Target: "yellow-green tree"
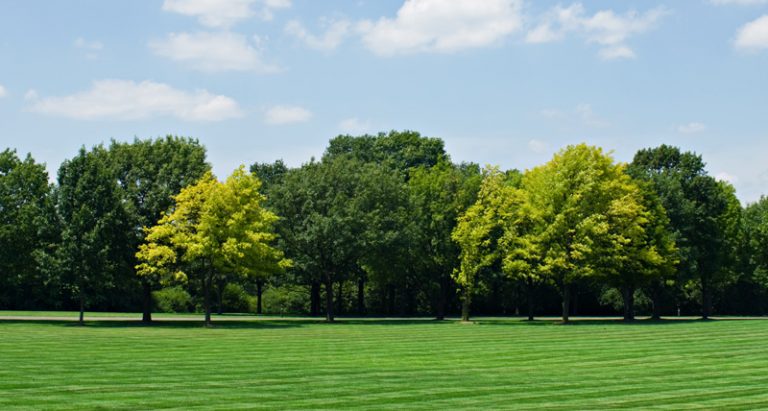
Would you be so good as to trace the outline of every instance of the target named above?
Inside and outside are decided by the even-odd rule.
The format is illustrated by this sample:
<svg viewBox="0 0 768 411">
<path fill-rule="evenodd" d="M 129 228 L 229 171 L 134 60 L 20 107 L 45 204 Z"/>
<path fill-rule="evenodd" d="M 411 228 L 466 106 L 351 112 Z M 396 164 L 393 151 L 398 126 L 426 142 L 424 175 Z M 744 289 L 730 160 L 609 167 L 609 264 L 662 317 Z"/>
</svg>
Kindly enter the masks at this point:
<svg viewBox="0 0 768 411">
<path fill-rule="evenodd" d="M 274 225 L 278 219 L 276 215 L 262 207 L 265 197 L 259 193 L 260 181 L 240 167 L 222 184 L 209 171 L 196 184 L 186 187 L 175 198 L 175 206 L 154 226 L 147 229 L 146 242 L 140 246 L 137 257 L 141 263 L 136 266 L 139 276 L 159 276 L 174 280 L 197 282 L 203 293 L 206 326 L 210 324 L 211 302 L 211 289 L 215 281 L 225 281 L 232 276 L 256 276 L 283 270 L 291 263 L 283 257 L 283 253 L 272 245 L 276 239 Z"/>
<path fill-rule="evenodd" d="M 458 222 L 452 233 L 451 237 L 460 246 L 459 267 L 454 270 L 453 277 L 460 289 L 462 302 L 462 321 L 469 321 L 471 301 L 476 289 L 479 274 L 484 270 L 490 269 L 500 261 L 500 251 L 499 242 L 503 234 L 503 227 L 507 225 L 507 221 L 511 216 L 514 189 L 506 175 L 496 168 L 491 167 L 484 170 L 484 177 L 475 203 L 471 206 L 458 218 Z"/>
</svg>

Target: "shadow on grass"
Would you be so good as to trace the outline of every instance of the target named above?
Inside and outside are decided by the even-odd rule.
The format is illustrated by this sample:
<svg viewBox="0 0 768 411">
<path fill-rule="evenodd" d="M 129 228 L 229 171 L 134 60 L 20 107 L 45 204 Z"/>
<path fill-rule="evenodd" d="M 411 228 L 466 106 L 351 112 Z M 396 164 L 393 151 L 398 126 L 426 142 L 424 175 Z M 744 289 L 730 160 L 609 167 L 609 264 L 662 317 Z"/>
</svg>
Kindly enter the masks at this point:
<svg viewBox="0 0 768 411">
<path fill-rule="evenodd" d="M 452 318 L 440 321 L 429 318 L 382 318 L 370 317 L 338 318 L 333 322 L 326 322 L 322 317 L 270 318 L 260 318 L 251 316 L 250 319 L 235 319 L 231 315 L 230 319 L 214 320 L 209 328 L 216 329 L 267 329 L 296 328 L 310 326 L 343 326 L 347 325 L 364 326 L 428 326 L 457 325 L 461 323 L 458 319 Z M 723 318 L 704 320 L 697 318 L 671 318 L 658 320 L 644 319 L 628 321 L 618 318 L 588 318 L 582 319 L 577 317 L 566 323 L 557 318 L 542 318 L 531 321 L 517 317 L 496 317 L 472 319 L 468 325 L 517 327 L 540 326 L 618 326 L 627 327 L 660 326 L 672 326 L 681 324 L 734 321 L 765 320 L 764 318 Z M 190 319 L 178 320 L 161 318 L 148 323 L 137 320 L 112 320 L 105 318 L 89 319 L 81 326 L 75 319 L 0 319 L 0 324 L 32 324 L 65 327 L 107 328 L 158 328 L 183 329 L 206 328 L 203 320 Z"/>
</svg>

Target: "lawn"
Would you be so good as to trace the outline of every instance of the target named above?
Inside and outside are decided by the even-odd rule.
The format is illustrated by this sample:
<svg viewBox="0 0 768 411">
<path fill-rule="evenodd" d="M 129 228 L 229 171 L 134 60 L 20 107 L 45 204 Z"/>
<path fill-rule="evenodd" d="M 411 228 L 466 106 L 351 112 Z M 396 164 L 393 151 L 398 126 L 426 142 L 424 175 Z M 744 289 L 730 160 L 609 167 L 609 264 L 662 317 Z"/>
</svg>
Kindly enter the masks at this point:
<svg viewBox="0 0 768 411">
<path fill-rule="evenodd" d="M 0 409 L 225 409 L 285 409 L 396 408 L 413 409 L 544 408 L 549 409 L 648 408 L 768 408 L 768 320 L 743 320 L 638 322 L 628 325 L 613 321 L 581 321 L 568 326 L 545 321 L 531 323 L 505 319 L 482 319 L 476 324 L 414 320 L 342 320 L 335 324 L 298 319 L 266 319 L 222 322 L 207 330 L 197 322 L 165 320 L 153 326 L 142 326 L 135 322 L 93 321 L 83 327 L 59 320 L 0 321 Z"/>
</svg>

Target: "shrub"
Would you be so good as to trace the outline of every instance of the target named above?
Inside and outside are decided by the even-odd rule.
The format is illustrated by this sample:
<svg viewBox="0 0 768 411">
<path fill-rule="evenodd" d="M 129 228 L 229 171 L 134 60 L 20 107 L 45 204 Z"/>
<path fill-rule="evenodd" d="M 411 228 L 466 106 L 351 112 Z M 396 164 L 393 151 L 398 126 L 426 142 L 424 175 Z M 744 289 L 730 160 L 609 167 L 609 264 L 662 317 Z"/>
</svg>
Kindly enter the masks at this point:
<svg viewBox="0 0 768 411">
<path fill-rule="evenodd" d="M 189 312 L 192 304 L 192 299 L 189 293 L 182 286 L 176 286 L 172 287 L 168 287 L 158 291 L 152 292 L 155 305 L 160 312 Z"/>
</svg>

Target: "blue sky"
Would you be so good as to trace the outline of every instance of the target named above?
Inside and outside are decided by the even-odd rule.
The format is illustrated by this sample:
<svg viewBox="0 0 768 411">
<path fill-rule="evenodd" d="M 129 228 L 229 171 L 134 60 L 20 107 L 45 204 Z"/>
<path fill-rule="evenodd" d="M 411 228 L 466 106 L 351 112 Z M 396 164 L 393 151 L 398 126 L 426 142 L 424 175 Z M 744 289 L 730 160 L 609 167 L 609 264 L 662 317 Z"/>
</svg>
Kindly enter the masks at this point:
<svg viewBox="0 0 768 411">
<path fill-rule="evenodd" d="M 443 139 L 453 159 L 525 169 L 546 161 L 560 147 L 582 141 L 612 150 L 619 161 L 629 161 L 636 149 L 667 143 L 702 154 L 711 174 L 733 182 L 742 201 L 754 201 L 768 190 L 768 0 L 602 1 L 461 0 L 233 0 L 49 1 L 28 0 L 0 2 L 0 147 L 10 147 L 46 163 L 52 173 L 82 145 L 172 134 L 196 137 L 206 146 L 215 172 L 222 178 L 238 165 L 282 159 L 294 166 L 321 154 L 329 139 L 341 133 L 360 134 L 406 128 Z"/>
</svg>

